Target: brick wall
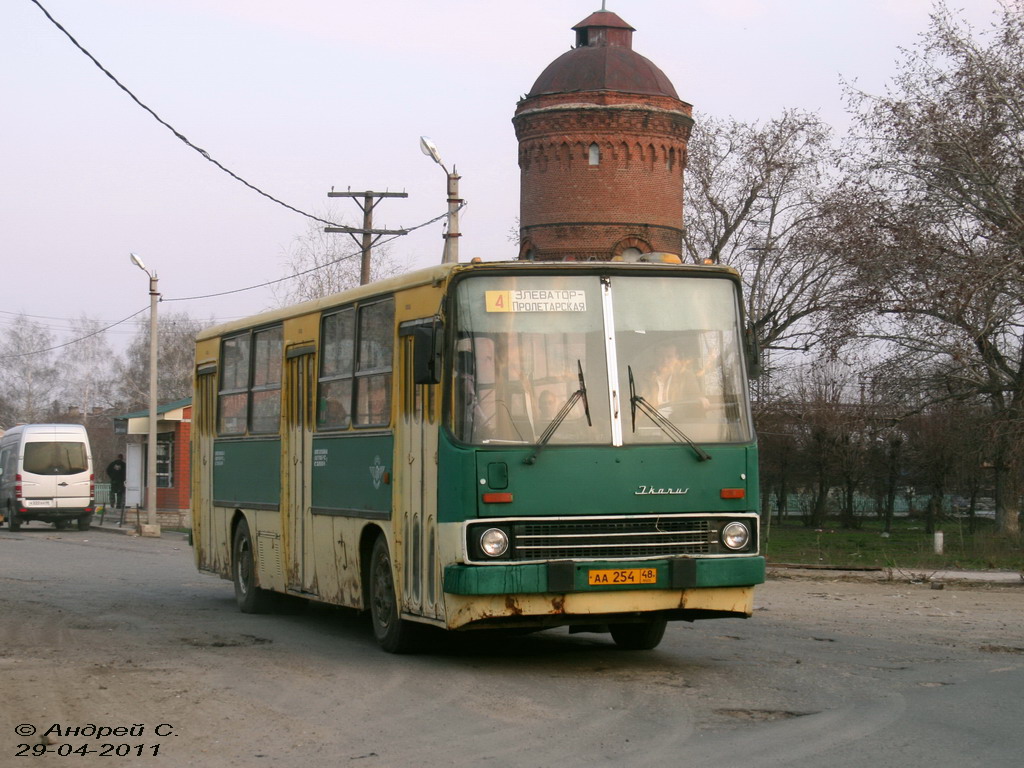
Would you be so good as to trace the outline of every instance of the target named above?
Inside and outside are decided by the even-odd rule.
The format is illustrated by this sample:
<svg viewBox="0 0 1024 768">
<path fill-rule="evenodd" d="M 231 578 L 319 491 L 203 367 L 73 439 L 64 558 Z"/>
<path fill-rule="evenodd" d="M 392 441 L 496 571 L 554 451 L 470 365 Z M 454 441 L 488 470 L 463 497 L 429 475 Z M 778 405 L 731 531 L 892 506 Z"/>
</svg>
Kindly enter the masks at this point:
<svg viewBox="0 0 1024 768">
<path fill-rule="evenodd" d="M 682 249 L 683 181 L 688 140 L 693 121 L 691 105 L 671 97 L 599 91 L 583 93 L 544 94 L 521 101 L 513 121 L 520 144 L 521 194 L 520 225 L 521 257 L 568 259 L 610 259 L 629 247 L 680 254 Z M 598 163 L 592 163 L 594 144 L 598 153 Z"/>
<path fill-rule="evenodd" d="M 175 514 L 178 510 L 186 510 L 190 507 L 191 475 L 190 433 L 191 429 L 191 407 L 185 409 L 184 415 L 185 421 L 177 422 L 173 442 L 174 460 L 173 486 L 169 488 L 157 488 L 157 506 L 159 511 L 167 510 Z"/>
</svg>

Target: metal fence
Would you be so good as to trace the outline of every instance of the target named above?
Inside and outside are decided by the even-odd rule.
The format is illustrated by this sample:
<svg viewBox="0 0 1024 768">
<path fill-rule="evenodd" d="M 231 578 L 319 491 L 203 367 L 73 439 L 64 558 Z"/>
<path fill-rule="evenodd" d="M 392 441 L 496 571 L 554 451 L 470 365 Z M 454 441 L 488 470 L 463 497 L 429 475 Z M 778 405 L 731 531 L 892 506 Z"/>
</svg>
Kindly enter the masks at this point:
<svg viewBox="0 0 1024 768">
<path fill-rule="evenodd" d="M 95 504 L 106 506 L 110 503 L 110 483 L 95 483 L 94 488 L 94 498 Z"/>
</svg>

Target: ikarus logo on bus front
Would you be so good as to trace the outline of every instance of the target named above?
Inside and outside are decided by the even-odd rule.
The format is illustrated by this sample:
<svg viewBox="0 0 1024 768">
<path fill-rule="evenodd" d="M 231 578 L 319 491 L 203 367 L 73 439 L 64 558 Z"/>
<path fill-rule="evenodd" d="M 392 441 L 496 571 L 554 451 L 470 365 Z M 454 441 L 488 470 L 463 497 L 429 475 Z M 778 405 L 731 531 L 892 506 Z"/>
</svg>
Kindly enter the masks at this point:
<svg viewBox="0 0 1024 768">
<path fill-rule="evenodd" d="M 634 492 L 634 495 L 684 495 L 688 492 L 689 488 L 657 488 L 650 486 L 640 485 L 638 490 Z"/>
<path fill-rule="evenodd" d="M 386 468 L 381 462 L 381 458 L 378 454 L 374 460 L 374 464 L 369 467 L 370 474 L 373 482 L 374 488 L 379 490 Z"/>
</svg>

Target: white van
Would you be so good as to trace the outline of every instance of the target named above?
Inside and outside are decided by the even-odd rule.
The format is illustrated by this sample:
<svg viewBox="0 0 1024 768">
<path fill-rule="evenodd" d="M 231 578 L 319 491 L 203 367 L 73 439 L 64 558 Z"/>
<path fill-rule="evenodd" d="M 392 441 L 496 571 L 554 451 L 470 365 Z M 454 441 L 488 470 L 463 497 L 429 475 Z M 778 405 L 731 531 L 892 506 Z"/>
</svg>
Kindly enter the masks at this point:
<svg viewBox="0 0 1024 768">
<path fill-rule="evenodd" d="M 14 427 L 0 437 L 0 516 L 6 520 L 12 532 L 18 530 L 22 523 L 36 520 L 53 523 L 58 530 L 66 529 L 72 521 L 77 521 L 78 530 L 89 530 L 94 510 L 94 477 L 90 444 L 85 427 L 77 424 L 33 424 Z"/>
</svg>

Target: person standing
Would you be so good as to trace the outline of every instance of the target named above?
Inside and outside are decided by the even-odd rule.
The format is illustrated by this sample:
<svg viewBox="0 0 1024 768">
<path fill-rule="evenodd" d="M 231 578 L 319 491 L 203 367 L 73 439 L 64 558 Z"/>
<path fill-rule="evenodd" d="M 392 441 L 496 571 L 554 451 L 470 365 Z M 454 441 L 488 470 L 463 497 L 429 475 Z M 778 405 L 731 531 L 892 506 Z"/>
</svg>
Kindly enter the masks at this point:
<svg viewBox="0 0 1024 768">
<path fill-rule="evenodd" d="M 125 499 L 126 469 L 126 465 L 124 461 L 123 454 L 118 454 L 117 458 L 109 464 L 105 470 L 110 482 L 111 504 L 113 508 L 123 508 Z"/>
</svg>

